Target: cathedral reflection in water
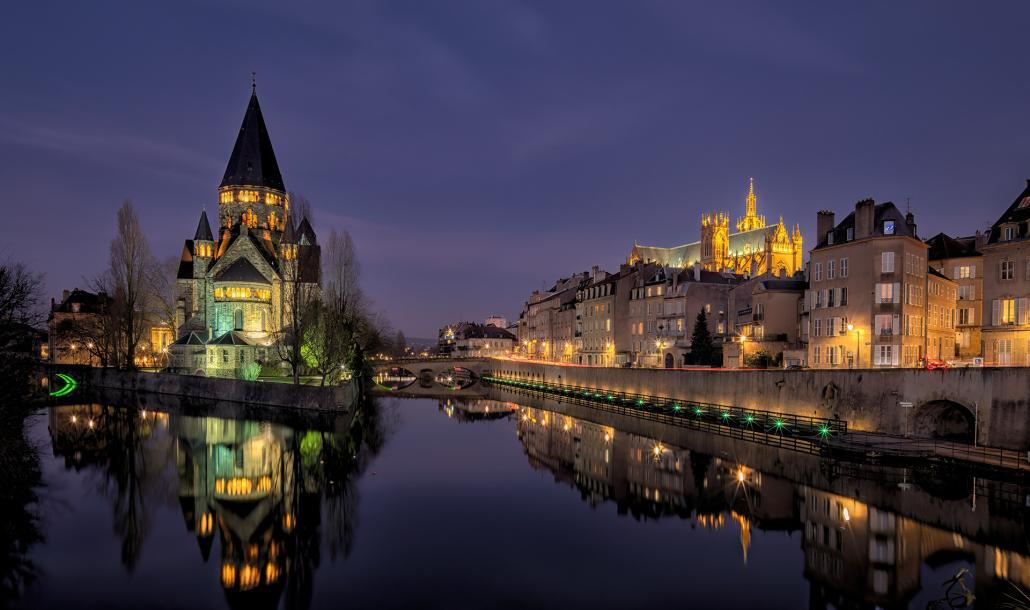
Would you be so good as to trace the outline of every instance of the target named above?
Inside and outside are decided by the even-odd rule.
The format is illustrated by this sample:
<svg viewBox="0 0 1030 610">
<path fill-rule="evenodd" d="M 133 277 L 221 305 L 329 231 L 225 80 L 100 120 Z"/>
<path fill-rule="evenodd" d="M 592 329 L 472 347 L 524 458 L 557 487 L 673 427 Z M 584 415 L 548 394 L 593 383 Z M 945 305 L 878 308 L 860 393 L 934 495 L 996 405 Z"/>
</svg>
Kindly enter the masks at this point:
<svg viewBox="0 0 1030 610">
<path fill-rule="evenodd" d="M 125 409 L 94 404 L 56 407 L 49 412 L 49 426 L 55 455 L 64 458 L 66 466 L 77 469 L 98 467 L 117 488 L 114 522 L 122 538 L 122 560 L 128 570 L 133 567 L 148 531 L 147 503 L 160 504 L 168 471 L 174 467 L 177 483 L 173 486 L 187 530 L 195 536 L 203 562 L 210 562 L 217 537 L 219 579 L 231 607 L 277 607 L 285 594 L 289 606 L 307 606 L 321 543 L 328 543 L 331 555 L 346 555 L 353 541 L 353 525 L 356 500 L 351 483 L 367 458 L 359 425 L 343 430 L 296 429 L 282 424 Z M 331 518 L 322 528 L 323 504 Z M 350 419 L 330 424 L 350 424 Z"/>
</svg>

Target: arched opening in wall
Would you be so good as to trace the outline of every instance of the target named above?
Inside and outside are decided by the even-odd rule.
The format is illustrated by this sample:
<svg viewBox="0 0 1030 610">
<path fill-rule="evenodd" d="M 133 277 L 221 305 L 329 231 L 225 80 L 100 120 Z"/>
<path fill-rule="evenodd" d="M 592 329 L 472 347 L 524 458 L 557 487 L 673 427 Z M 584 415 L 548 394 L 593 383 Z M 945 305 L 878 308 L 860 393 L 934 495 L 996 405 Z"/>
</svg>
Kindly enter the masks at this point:
<svg viewBox="0 0 1030 610">
<path fill-rule="evenodd" d="M 265 332 L 268 330 L 267 321 L 267 312 L 263 310 L 260 313 L 260 331 Z"/>
<path fill-rule="evenodd" d="M 664 368 L 673 368 L 674 364 L 674 356 L 670 353 L 666 353 L 664 361 L 665 361 Z"/>
<path fill-rule="evenodd" d="M 937 438 L 956 442 L 973 443 L 974 433 L 974 415 L 969 409 L 958 403 L 948 400 L 936 400 L 923 404 L 914 415 L 912 425 L 913 436 L 920 438 Z"/>
<path fill-rule="evenodd" d="M 234 324 L 233 328 L 237 331 L 243 331 L 243 313 L 242 309 L 235 309 L 233 316 Z"/>
</svg>

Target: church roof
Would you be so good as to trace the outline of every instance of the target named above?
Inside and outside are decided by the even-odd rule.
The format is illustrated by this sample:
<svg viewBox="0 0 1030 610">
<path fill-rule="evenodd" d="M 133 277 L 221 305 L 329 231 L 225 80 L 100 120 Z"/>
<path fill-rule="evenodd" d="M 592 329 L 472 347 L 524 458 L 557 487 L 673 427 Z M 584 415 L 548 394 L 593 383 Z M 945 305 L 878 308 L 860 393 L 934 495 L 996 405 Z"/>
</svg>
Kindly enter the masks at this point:
<svg viewBox="0 0 1030 610">
<path fill-rule="evenodd" d="M 195 332 L 190 332 L 184 335 L 172 344 L 174 345 L 204 345 L 204 340 Z"/>
<path fill-rule="evenodd" d="M 253 90 L 249 103 L 220 187 L 231 186 L 252 186 L 269 188 L 285 191 L 283 180 L 275 156 L 267 129 L 265 125 L 256 94 Z"/>
<path fill-rule="evenodd" d="M 270 284 L 270 282 L 250 261 L 245 258 L 240 258 L 218 273 L 218 275 L 213 279 L 217 282 L 240 282 Z"/>
<path fill-rule="evenodd" d="M 298 228 L 298 232 L 300 237 L 299 243 L 307 245 L 314 245 L 318 243 L 314 231 L 306 217 L 302 219 L 302 220 Z M 306 238 L 306 244 L 304 243 Z"/>
<path fill-rule="evenodd" d="M 291 220 L 287 219 L 285 223 L 285 228 L 281 237 L 280 242 L 282 244 L 296 244 L 297 240 L 296 233 Z"/>
<path fill-rule="evenodd" d="M 219 337 L 208 342 L 208 345 L 251 345 L 251 343 L 244 338 L 238 333 L 234 331 L 229 331 Z"/>
<path fill-rule="evenodd" d="M 194 240 L 214 241 L 212 233 L 205 209 L 201 214 L 197 229 L 195 235 Z"/>
</svg>

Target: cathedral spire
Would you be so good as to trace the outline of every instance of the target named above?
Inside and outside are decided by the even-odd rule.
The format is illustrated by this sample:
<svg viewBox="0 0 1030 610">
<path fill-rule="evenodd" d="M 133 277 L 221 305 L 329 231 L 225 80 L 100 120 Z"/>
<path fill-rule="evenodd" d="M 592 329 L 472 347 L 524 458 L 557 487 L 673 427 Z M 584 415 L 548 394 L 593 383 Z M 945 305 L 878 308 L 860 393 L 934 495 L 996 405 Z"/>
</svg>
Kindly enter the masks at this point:
<svg viewBox="0 0 1030 610">
<path fill-rule="evenodd" d="M 757 198 L 754 189 L 754 184 L 753 177 L 749 177 L 749 190 L 746 198 L 745 215 L 737 220 L 736 227 L 738 232 L 744 232 L 764 228 L 766 224 L 764 216 L 757 215 Z"/>
<path fill-rule="evenodd" d="M 214 241 L 213 236 L 208 219 L 206 214 L 206 210 L 202 211 L 202 212 L 194 238 L 195 241 Z"/>
<path fill-rule="evenodd" d="M 222 180 L 220 187 L 235 186 L 249 186 L 269 188 L 285 192 L 283 181 L 256 94 L 256 81 L 252 81 L 252 91 L 242 124 Z"/>
<path fill-rule="evenodd" d="M 754 190 L 754 186 L 753 177 L 749 177 L 749 190 L 746 201 L 746 207 L 745 216 L 752 217 L 757 215 L 757 211 L 756 196 Z"/>
</svg>

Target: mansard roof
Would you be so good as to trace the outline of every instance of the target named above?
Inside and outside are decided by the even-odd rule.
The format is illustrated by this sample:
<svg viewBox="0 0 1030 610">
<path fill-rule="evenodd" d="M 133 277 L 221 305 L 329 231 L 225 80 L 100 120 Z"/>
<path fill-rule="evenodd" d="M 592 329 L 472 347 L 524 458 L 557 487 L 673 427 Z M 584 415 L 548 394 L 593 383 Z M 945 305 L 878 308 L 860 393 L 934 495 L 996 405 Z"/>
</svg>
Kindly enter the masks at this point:
<svg viewBox="0 0 1030 610">
<path fill-rule="evenodd" d="M 233 186 L 250 186 L 270 188 L 285 192 L 284 184 L 255 92 L 253 91 L 220 187 Z"/>
<path fill-rule="evenodd" d="M 953 238 L 943 233 L 940 233 L 925 241 L 929 247 L 928 254 L 928 260 L 941 260 L 953 258 L 982 256 L 976 249 L 975 244 L 976 237 L 964 238 Z"/>
<path fill-rule="evenodd" d="M 872 237 L 883 237 L 883 221 L 892 219 L 895 223 L 895 232 L 893 236 L 911 237 L 918 240 L 918 236 L 914 229 L 915 225 L 909 226 L 906 221 L 906 215 L 901 213 L 894 203 L 890 201 L 874 205 L 873 227 L 870 227 Z M 854 230 L 856 222 L 854 210 L 834 227 L 832 231 L 834 236 L 833 244 L 828 244 L 826 235 L 817 236 L 819 242 L 814 249 L 821 249 L 829 245 L 845 243 L 848 239 L 848 229 Z"/>
<path fill-rule="evenodd" d="M 1015 200 L 1006 210 L 992 226 L 987 243 L 992 244 L 998 243 L 1001 239 L 1001 229 L 1003 225 L 1013 223 L 1018 225 L 1020 238 L 1025 238 L 1030 232 L 1029 228 L 1024 224 L 1030 220 L 1030 179 L 1028 179 L 1026 188 L 1017 196 Z"/>
<path fill-rule="evenodd" d="M 214 280 L 217 282 L 239 282 L 268 284 L 272 283 L 246 258 L 240 258 L 218 273 Z"/>
<path fill-rule="evenodd" d="M 201 214 L 197 229 L 194 238 L 196 240 L 214 241 L 212 233 L 205 210 L 203 210 Z"/>
</svg>

